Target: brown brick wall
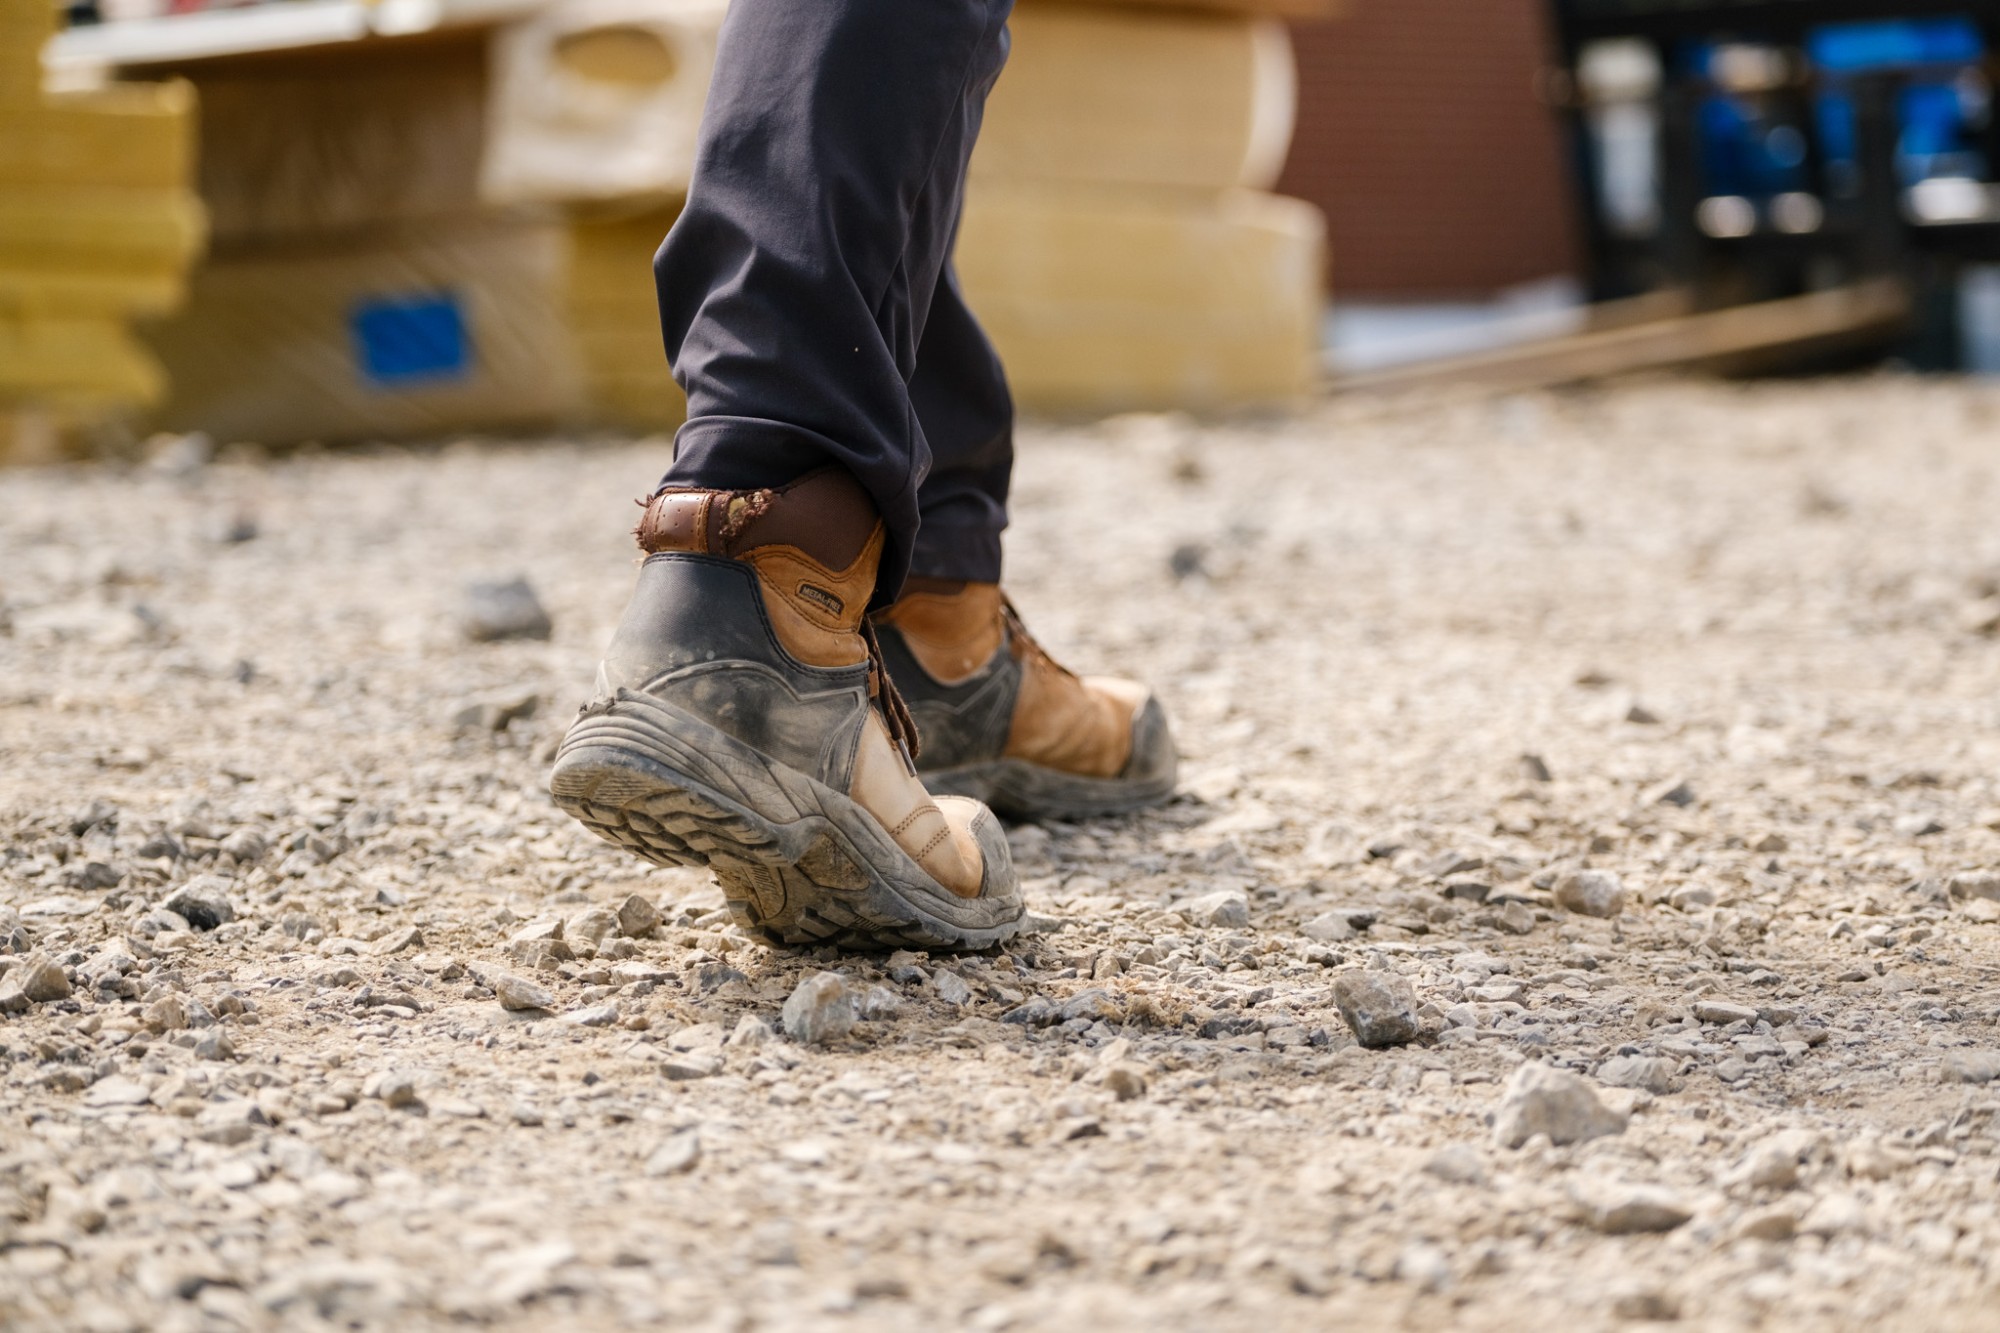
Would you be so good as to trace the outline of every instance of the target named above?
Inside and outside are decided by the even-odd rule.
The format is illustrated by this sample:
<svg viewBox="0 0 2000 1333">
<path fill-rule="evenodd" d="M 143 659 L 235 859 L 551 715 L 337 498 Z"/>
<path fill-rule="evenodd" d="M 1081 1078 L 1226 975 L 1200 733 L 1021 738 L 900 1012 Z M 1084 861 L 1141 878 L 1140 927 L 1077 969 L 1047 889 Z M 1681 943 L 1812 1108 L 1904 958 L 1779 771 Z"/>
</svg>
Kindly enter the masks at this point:
<svg viewBox="0 0 2000 1333">
<path fill-rule="evenodd" d="M 1299 126 L 1279 190 L 1317 203 L 1329 215 L 1332 284 L 1337 292 L 1378 295 L 1442 295 L 1479 293 L 1577 268 L 1567 180 L 1555 117 L 1534 97 L 1535 73 L 1547 58 L 1545 0 L 1355 0 L 1346 19 L 1294 25 L 1300 72 Z"/>
</svg>

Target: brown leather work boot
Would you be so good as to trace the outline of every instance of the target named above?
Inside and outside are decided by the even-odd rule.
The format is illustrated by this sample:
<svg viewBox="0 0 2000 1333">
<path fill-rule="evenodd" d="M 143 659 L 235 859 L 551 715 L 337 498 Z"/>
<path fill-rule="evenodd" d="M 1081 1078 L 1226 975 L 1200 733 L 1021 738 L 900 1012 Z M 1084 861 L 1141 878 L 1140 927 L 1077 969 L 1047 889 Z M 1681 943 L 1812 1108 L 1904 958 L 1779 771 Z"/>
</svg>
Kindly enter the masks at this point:
<svg viewBox="0 0 2000 1333">
<path fill-rule="evenodd" d="M 582 709 L 559 751 L 550 786 L 557 803 L 600 835 L 656 863 L 710 866 L 739 920 L 781 943 L 983 948 L 1017 932 L 1025 911 L 1003 832 L 990 810 L 972 799 L 930 796 L 914 770 L 915 732 L 864 619 L 886 534 L 867 495 L 846 470 L 827 467 L 780 489 L 748 492 L 669 490 L 652 497 L 637 534 L 648 559 L 600 671 L 596 698 Z"/>
<path fill-rule="evenodd" d="M 1125 811 L 1165 800 L 1175 789 L 1176 757 L 1165 713 L 1147 687 L 1123 679 L 1076 676 L 1055 662 L 1032 638 L 998 585 L 911 579 L 897 602 L 874 617 L 886 663 L 924 738 L 919 770 L 931 791 L 975 796 L 1013 817 L 1076 817 Z"/>
</svg>

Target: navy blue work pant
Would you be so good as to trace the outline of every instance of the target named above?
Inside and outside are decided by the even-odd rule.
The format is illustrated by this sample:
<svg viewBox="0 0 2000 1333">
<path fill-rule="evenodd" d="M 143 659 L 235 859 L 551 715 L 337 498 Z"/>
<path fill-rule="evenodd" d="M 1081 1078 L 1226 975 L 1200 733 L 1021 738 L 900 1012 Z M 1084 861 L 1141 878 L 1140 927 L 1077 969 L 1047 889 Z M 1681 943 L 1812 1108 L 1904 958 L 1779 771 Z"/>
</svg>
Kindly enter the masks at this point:
<svg viewBox="0 0 2000 1333">
<path fill-rule="evenodd" d="M 666 347 L 689 406 L 666 484 L 735 489 L 779 485 L 831 461 L 847 467 L 874 496 L 889 533 L 877 598 L 892 597 L 907 575 L 997 582 L 1012 454 L 1012 404 L 998 359 L 960 294 L 950 261 L 962 206 L 965 175 L 986 98 L 1006 59 L 1011 0 L 734 0 L 723 27 L 687 205 L 656 257 L 655 269 Z"/>
</svg>

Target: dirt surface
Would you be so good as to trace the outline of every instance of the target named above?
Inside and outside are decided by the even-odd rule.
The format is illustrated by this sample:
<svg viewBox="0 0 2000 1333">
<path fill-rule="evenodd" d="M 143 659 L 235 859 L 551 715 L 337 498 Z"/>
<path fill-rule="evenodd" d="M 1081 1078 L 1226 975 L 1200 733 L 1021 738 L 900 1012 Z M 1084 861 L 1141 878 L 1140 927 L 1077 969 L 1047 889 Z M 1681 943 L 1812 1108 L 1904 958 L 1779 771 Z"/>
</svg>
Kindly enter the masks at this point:
<svg viewBox="0 0 2000 1333">
<path fill-rule="evenodd" d="M 704 875 L 654 870 L 590 839 L 549 804 L 543 774 L 633 578 L 628 528 L 664 445 L 485 447 L 212 462 L 169 448 L 151 466 L 0 475 L 0 951 L 0 1271 L 0 1326 L 28 1329 L 518 1326 L 1042 1328 L 1606 1327 L 1648 1318 L 1699 1328 L 1989 1328 L 2000 1296 L 2000 889 L 1999 392 L 1891 378 L 1748 388 L 1669 383 L 1570 396 L 1337 405 L 1283 424 L 1210 428 L 1148 417 L 1024 438 L 1009 581 L 1031 624 L 1075 666 L 1141 675 L 1163 692 L 1184 744 L 1183 795 L 1146 816 L 1013 832 L 1040 928 L 999 953 L 967 958 L 783 956 L 737 933 Z M 554 620 L 552 640 L 470 643 L 458 624 L 467 580 L 527 575 Z M 796 985 L 820 970 L 844 973 L 865 1018 L 844 1040 L 809 1047 L 774 1030 Z M 1411 1045 L 1363 1050 L 1335 1006 L 1336 989 L 1361 991 Z M 494 992 L 542 989 L 553 1012 L 507 1010 Z"/>
</svg>

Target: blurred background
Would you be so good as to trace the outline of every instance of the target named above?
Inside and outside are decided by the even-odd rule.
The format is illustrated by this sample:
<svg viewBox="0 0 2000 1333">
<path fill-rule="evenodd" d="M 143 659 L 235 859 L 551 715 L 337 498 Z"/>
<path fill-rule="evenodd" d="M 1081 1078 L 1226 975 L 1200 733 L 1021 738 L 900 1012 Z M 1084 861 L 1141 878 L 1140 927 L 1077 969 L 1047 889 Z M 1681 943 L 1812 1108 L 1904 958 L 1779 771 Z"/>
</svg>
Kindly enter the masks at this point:
<svg viewBox="0 0 2000 1333">
<path fill-rule="evenodd" d="M 1990 55 L 2000 4 L 1980 0 L 1023 0 L 974 166 L 958 267 L 1028 412 L 1067 416 L 1177 409 L 1208 413 L 1284 407 L 1316 393 L 1464 382 L 1542 385 L 1670 365 L 1784 371 L 1894 359 L 1922 370 L 2000 371 L 2000 229 Z M 648 262 L 679 208 L 725 0 L 72 0 L 0 0 L 0 457 L 21 461 L 126 447 L 157 433 L 272 445 L 484 433 L 671 430 L 683 412 L 660 348 Z"/>
</svg>

